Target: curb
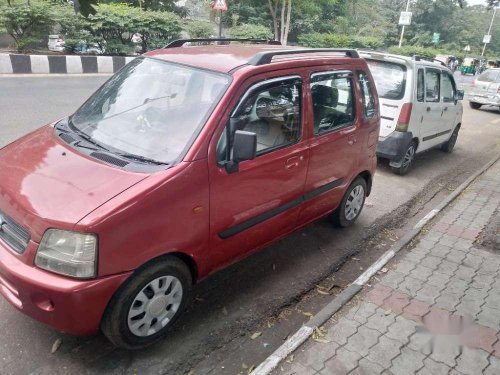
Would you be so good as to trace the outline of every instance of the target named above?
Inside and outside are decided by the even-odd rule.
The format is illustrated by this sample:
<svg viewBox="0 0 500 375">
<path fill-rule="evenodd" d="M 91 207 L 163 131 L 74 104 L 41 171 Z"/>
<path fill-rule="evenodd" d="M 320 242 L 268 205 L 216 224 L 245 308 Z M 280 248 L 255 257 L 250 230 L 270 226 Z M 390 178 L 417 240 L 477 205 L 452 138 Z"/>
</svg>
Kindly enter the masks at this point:
<svg viewBox="0 0 500 375">
<path fill-rule="evenodd" d="M 125 65 L 136 57 L 116 56 L 98 56 L 76 55 L 34 55 L 12 54 L 0 54 L 0 74 L 76 74 L 115 73 Z"/>
<path fill-rule="evenodd" d="M 500 154 L 492 159 L 478 171 L 471 176 L 451 193 L 424 217 L 409 231 L 402 237 L 387 251 L 352 283 L 346 288 L 312 318 L 309 322 L 304 325 L 292 336 L 274 352 L 259 365 L 251 374 L 254 375 L 269 375 L 278 365 L 278 364 L 305 342 L 313 333 L 315 329 L 321 326 L 357 294 L 363 287 L 366 282 L 389 262 L 397 253 L 414 239 L 431 220 L 454 200 L 477 178 L 492 166 L 496 162 L 500 159 Z"/>
</svg>

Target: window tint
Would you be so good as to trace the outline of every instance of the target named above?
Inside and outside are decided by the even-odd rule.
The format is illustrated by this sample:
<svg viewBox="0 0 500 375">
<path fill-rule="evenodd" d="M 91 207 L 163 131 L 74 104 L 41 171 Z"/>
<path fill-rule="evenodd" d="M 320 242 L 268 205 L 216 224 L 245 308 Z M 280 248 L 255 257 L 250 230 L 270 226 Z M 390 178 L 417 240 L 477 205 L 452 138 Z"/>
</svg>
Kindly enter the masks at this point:
<svg viewBox="0 0 500 375">
<path fill-rule="evenodd" d="M 499 76 L 500 71 L 498 70 L 486 70 L 485 72 L 480 75 L 477 79 L 478 81 L 489 82 L 498 82 L 500 81 Z"/>
<path fill-rule="evenodd" d="M 369 118 L 374 116 L 376 112 L 375 104 L 375 100 L 373 94 L 372 87 L 372 83 L 364 72 L 358 72 L 358 78 L 360 83 L 363 102 L 364 107 L 365 117 Z"/>
<path fill-rule="evenodd" d="M 424 71 L 423 69 L 419 69 L 417 75 L 417 101 L 420 102 L 424 102 L 425 97 L 424 82 Z"/>
<path fill-rule="evenodd" d="M 297 141 L 300 137 L 301 125 L 301 96 L 302 86 L 299 77 L 266 84 L 258 84 L 248 91 L 232 113 L 231 119 L 217 146 L 217 158 L 219 162 L 230 160 L 231 156 L 231 147 L 227 148 L 228 139 L 231 146 L 234 134 L 237 130 L 241 130 L 256 133 L 257 137 L 257 155 Z"/>
<path fill-rule="evenodd" d="M 367 60 L 366 60 L 374 79 L 378 94 L 380 98 L 399 100 L 403 98 L 405 92 L 406 80 L 406 70 L 407 72 L 406 66 L 395 63 L 376 60 Z"/>
<path fill-rule="evenodd" d="M 320 134 L 328 131 L 337 129 L 353 123 L 354 119 L 354 106 L 353 89 L 351 73 L 329 73 L 314 75 L 311 79 L 311 89 L 313 105 L 314 119 L 314 128 L 315 134 Z"/>
<path fill-rule="evenodd" d="M 442 89 L 443 101 L 446 102 L 454 102 L 455 100 L 455 87 L 454 82 L 448 73 L 443 73 L 442 76 L 443 77 L 442 84 Z"/>
<path fill-rule="evenodd" d="M 440 102 L 440 75 L 439 71 L 434 70 L 426 69 L 425 81 L 426 93 L 426 102 Z"/>
</svg>

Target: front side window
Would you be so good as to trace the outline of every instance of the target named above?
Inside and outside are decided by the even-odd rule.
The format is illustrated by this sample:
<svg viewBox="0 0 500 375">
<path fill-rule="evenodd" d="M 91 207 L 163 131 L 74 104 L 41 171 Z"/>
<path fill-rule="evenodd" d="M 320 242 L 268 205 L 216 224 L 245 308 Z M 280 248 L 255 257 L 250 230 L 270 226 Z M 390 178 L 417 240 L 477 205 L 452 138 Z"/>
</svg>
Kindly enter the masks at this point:
<svg viewBox="0 0 500 375">
<path fill-rule="evenodd" d="M 108 81 L 81 107 L 70 118 L 70 125 L 80 132 L 85 134 L 104 147 L 117 153 L 138 156 L 169 164 L 175 161 L 190 144 L 225 91 L 230 82 L 230 77 L 226 75 L 149 58 L 136 58 Z"/>
<path fill-rule="evenodd" d="M 313 106 L 314 122 L 314 130 L 315 134 L 319 134 L 344 127 L 353 123 L 355 117 L 352 73 L 348 72 L 340 72 L 338 73 L 320 73 L 312 76 L 311 81 L 311 90 Z"/>
<path fill-rule="evenodd" d="M 446 102 L 454 102 L 455 100 L 456 94 L 454 81 L 448 73 L 443 73 L 442 78 L 442 89 L 443 101 Z"/>
<path fill-rule="evenodd" d="M 440 75 L 439 71 L 430 69 L 426 69 L 425 79 L 426 95 L 426 102 L 440 102 Z"/>
<path fill-rule="evenodd" d="M 219 163 L 231 160 L 233 136 L 237 130 L 252 132 L 257 135 L 257 156 L 299 141 L 301 131 L 301 108 L 302 84 L 299 77 L 294 77 L 260 83 L 249 89 L 232 113 L 230 120 L 217 145 L 217 159 Z"/>
<path fill-rule="evenodd" d="M 366 118 L 370 118 L 374 116 L 376 112 L 375 104 L 375 100 L 373 94 L 372 88 L 372 84 L 367 75 L 363 72 L 358 72 L 358 78 L 360 83 L 362 96 L 365 115 Z"/>
<path fill-rule="evenodd" d="M 401 64 L 390 62 L 377 60 L 367 59 L 367 63 L 374 79 L 378 94 L 380 98 L 395 100 L 399 100 L 403 98 L 405 93 L 407 70 L 406 66 Z"/>
<path fill-rule="evenodd" d="M 425 98 L 425 86 L 424 73 L 424 69 L 418 69 L 417 78 L 417 101 L 420 102 L 424 102 Z"/>
</svg>

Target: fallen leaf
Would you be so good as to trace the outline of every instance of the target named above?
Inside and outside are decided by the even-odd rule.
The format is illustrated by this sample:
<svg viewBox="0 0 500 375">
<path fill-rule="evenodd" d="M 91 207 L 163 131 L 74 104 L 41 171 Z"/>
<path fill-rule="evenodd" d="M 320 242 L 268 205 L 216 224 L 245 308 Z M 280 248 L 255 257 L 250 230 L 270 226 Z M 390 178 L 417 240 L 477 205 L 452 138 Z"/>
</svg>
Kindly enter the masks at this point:
<svg viewBox="0 0 500 375">
<path fill-rule="evenodd" d="M 196 296 L 195 301 L 200 302 L 204 302 L 204 299 L 199 297 L 197 297 Z"/>
<path fill-rule="evenodd" d="M 361 260 L 360 259 L 355 257 L 353 257 L 350 259 L 357 261 Z"/>
<path fill-rule="evenodd" d="M 294 359 L 294 354 L 291 354 L 286 361 L 288 363 L 292 363 Z"/>
<path fill-rule="evenodd" d="M 384 315 L 386 315 L 386 316 L 390 314 L 392 311 L 393 310 L 389 309 L 385 311 L 384 310 Z"/>
<path fill-rule="evenodd" d="M 313 340 L 317 342 L 326 344 L 330 343 L 330 341 L 322 338 L 314 338 L 313 336 Z"/>
<path fill-rule="evenodd" d="M 389 272 L 388 271 L 388 268 L 385 267 L 381 269 L 380 272 L 385 273 Z"/>
<path fill-rule="evenodd" d="M 192 370 L 191 370 L 185 375 L 194 375 L 194 371 Z"/>
<path fill-rule="evenodd" d="M 228 314 L 226 307 L 223 307 L 222 311 L 223 315 L 227 316 Z"/>
<path fill-rule="evenodd" d="M 273 271 L 277 270 L 276 269 L 276 265 L 274 263 L 272 266 Z"/>
<path fill-rule="evenodd" d="M 317 293 L 324 295 L 329 295 L 329 293 L 319 289 L 317 289 Z"/>
<path fill-rule="evenodd" d="M 59 338 L 55 340 L 52 346 L 51 353 L 52 354 L 53 354 L 58 351 L 62 344 L 62 340 L 63 339 Z"/>
<path fill-rule="evenodd" d="M 242 364 L 242 368 L 244 369 L 248 369 L 249 368 L 247 364 L 243 363 Z"/>
<path fill-rule="evenodd" d="M 252 334 L 250 338 L 253 340 L 254 340 L 261 336 L 262 334 L 262 332 L 256 332 Z"/>
<path fill-rule="evenodd" d="M 247 374 L 250 374 L 255 369 L 255 365 L 253 365 L 248 369 Z"/>
<path fill-rule="evenodd" d="M 302 314 L 311 318 L 314 316 L 312 313 L 308 312 L 302 312 Z"/>
</svg>

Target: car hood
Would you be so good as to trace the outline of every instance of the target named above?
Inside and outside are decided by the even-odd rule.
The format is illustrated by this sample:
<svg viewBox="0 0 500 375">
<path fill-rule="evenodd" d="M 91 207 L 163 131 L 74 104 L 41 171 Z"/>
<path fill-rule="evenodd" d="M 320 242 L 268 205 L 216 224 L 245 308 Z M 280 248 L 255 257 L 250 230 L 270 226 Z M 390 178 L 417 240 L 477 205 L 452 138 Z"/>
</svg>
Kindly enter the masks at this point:
<svg viewBox="0 0 500 375">
<path fill-rule="evenodd" d="M 45 126 L 0 150 L 0 210 L 29 230 L 33 241 L 39 241 L 45 230 L 50 227 L 70 229 L 86 215 L 125 190 L 147 177 L 147 174 L 135 173 L 114 168 L 83 155 L 65 144 L 54 133 L 53 126 Z"/>
</svg>

